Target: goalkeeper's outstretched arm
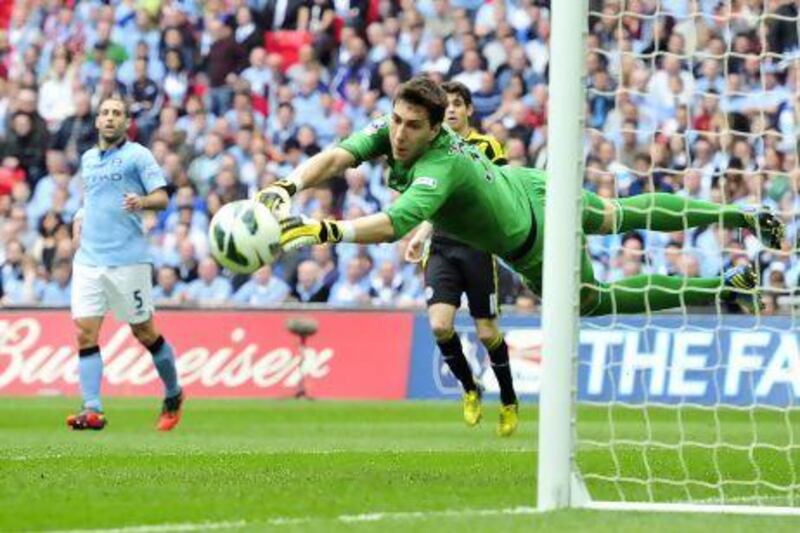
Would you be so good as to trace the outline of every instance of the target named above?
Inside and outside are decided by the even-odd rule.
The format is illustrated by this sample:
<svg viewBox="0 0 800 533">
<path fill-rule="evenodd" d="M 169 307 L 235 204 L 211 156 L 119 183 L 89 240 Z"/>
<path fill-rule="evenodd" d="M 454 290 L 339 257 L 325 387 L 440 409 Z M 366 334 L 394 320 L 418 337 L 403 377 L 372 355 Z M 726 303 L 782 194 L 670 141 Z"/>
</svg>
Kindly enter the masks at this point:
<svg viewBox="0 0 800 533">
<path fill-rule="evenodd" d="M 305 188 L 313 187 L 343 173 L 347 169 L 356 165 L 356 158 L 348 151 L 339 147 L 334 147 L 316 154 L 301 164 L 284 179 L 277 181 L 259 192 L 256 199 L 267 207 L 280 219 L 284 218 L 289 216 L 291 197 L 299 191 Z"/>
<path fill-rule="evenodd" d="M 379 213 L 347 221 L 325 220 L 318 221 L 300 217 L 291 217 L 281 220 L 281 235 L 280 242 L 284 251 L 291 251 L 306 246 L 329 243 L 348 242 L 367 244 L 391 242 L 397 239 L 396 233 L 390 217 L 385 213 Z"/>
</svg>

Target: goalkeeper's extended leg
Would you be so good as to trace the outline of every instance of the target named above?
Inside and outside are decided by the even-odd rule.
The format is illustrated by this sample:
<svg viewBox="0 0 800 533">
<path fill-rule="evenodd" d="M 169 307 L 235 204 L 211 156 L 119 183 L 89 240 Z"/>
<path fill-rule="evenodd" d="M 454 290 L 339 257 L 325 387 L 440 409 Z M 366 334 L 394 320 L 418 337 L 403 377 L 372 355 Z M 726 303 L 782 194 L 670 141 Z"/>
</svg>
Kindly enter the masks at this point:
<svg viewBox="0 0 800 533">
<path fill-rule="evenodd" d="M 767 247 L 780 248 L 785 232 L 785 226 L 776 215 L 767 209 L 746 209 L 733 205 L 724 205 L 681 197 L 673 194 L 661 193 L 643 194 L 613 201 L 604 199 L 587 191 L 584 195 L 583 230 L 588 234 L 622 233 L 633 230 L 676 231 L 719 223 L 726 228 L 743 228 L 752 230 Z"/>
<path fill-rule="evenodd" d="M 612 283 L 596 282 L 584 285 L 581 290 L 581 314 L 585 316 L 593 316 L 640 313 L 689 306 L 714 304 L 718 294 L 721 300 L 737 303 L 747 311 L 752 312 L 761 307 L 760 297 L 758 293 L 758 277 L 750 265 L 742 265 L 728 269 L 721 278 L 696 278 L 659 275 L 644 275 L 631 277 Z"/>
</svg>

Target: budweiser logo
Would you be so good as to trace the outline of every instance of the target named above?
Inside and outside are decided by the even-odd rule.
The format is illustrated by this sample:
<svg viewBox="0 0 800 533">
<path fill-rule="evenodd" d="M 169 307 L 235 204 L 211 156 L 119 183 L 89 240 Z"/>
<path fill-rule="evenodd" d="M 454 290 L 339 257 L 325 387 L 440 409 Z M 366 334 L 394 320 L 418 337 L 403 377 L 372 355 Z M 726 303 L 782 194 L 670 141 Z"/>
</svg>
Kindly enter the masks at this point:
<svg viewBox="0 0 800 533">
<path fill-rule="evenodd" d="M 248 385 L 264 389 L 274 387 L 296 388 L 303 376 L 307 379 L 320 379 L 328 375 L 334 352 L 329 348 L 318 350 L 307 348 L 303 357 L 290 347 L 270 347 L 267 351 L 256 343 L 248 341 L 246 329 L 235 326 L 226 337 L 226 344 L 221 346 L 191 346 L 176 354 L 176 364 L 182 385 L 232 388 Z M 59 346 L 47 345 L 42 339 L 42 326 L 36 318 L 25 317 L 11 320 L 0 320 L 0 391 L 11 384 L 37 385 L 74 384 L 78 383 L 78 359 L 75 347 L 72 343 Z M 106 381 L 113 385 L 143 386 L 158 380 L 151 356 L 132 336 L 128 326 L 120 326 L 103 346 L 104 374 Z"/>
</svg>

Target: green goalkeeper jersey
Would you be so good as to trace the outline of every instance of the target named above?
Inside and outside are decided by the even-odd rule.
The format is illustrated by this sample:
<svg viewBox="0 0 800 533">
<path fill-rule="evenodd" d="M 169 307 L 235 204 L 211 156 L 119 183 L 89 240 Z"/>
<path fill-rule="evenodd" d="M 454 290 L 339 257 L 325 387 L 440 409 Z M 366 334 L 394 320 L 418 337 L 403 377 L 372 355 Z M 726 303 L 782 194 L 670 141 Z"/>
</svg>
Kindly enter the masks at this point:
<svg viewBox="0 0 800 533">
<path fill-rule="evenodd" d="M 339 146 L 353 154 L 358 163 L 386 155 L 390 169 L 389 186 L 402 194 L 387 211 L 397 238 L 402 237 L 423 221 L 428 220 L 435 226 L 477 249 L 505 256 L 517 251 L 529 237 L 533 220 L 532 207 L 533 189 L 543 189 L 545 177 L 543 172 L 532 169 L 511 169 L 496 166 L 477 148 L 471 145 L 445 125 L 424 154 L 408 168 L 392 158 L 387 118 L 382 118 L 344 140 Z"/>
</svg>

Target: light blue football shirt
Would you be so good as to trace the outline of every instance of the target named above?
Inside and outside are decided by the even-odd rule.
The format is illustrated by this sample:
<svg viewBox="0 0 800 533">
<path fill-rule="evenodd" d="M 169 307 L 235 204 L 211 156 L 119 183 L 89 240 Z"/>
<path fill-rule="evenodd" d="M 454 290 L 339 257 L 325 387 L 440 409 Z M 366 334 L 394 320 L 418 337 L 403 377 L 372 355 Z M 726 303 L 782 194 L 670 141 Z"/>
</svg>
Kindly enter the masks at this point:
<svg viewBox="0 0 800 533">
<path fill-rule="evenodd" d="M 122 205 L 125 193 L 132 193 L 143 196 L 167 185 L 163 172 L 150 151 L 139 143 L 125 140 L 121 145 L 103 151 L 96 146 L 82 155 L 80 173 L 84 190 L 83 219 L 79 249 L 75 257 L 75 263 L 92 266 L 118 266 L 152 262 L 143 228 L 140 213 L 125 211 Z"/>
</svg>

